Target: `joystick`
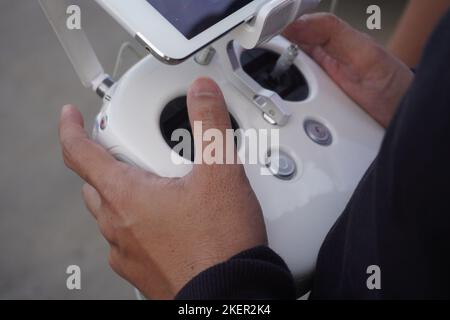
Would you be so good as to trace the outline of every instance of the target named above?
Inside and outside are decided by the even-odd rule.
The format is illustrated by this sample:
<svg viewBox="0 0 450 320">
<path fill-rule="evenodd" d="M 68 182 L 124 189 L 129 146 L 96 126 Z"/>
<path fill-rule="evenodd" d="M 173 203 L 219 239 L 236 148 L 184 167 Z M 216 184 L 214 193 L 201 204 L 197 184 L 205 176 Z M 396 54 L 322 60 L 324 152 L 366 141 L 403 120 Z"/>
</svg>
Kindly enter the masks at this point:
<svg viewBox="0 0 450 320">
<path fill-rule="evenodd" d="M 259 48 L 244 51 L 241 56 L 241 63 L 244 71 L 265 89 L 278 93 L 283 100 L 294 102 L 298 102 L 306 100 L 309 94 L 309 88 L 305 78 L 299 69 L 293 63 L 298 55 L 298 52 L 295 45 L 292 45 L 281 55 L 271 51 Z"/>
<path fill-rule="evenodd" d="M 283 37 L 277 35 L 285 25 L 275 25 L 270 29 L 262 29 L 268 11 L 262 10 L 262 15 L 220 38 L 204 51 L 176 66 L 165 65 L 152 56 L 147 56 L 130 69 L 118 82 L 112 83 L 99 64 L 83 33 L 67 34 L 64 30 L 64 22 L 59 19 L 64 13 L 63 1 L 40 0 L 43 7 L 84 81 L 103 97 L 103 106 L 98 116 L 92 137 L 119 159 L 166 177 L 181 177 L 192 171 L 192 160 L 177 165 L 170 159 L 186 157 L 173 151 L 174 145 L 170 138 L 174 130 L 181 128 L 189 129 L 185 97 L 189 84 L 199 77 L 211 77 L 221 87 L 232 117 L 234 129 L 278 130 L 279 144 L 264 151 L 269 160 L 243 166 L 262 207 L 268 234 L 269 245 L 285 260 L 296 280 L 299 294 L 308 291 L 308 280 L 313 273 L 319 249 L 328 232 L 344 209 L 361 178 L 378 152 L 384 133 L 382 128 L 338 87 L 312 59 Z M 82 56 L 92 58 L 81 68 L 77 50 L 88 50 Z M 270 161 L 272 153 L 278 153 L 278 165 Z M 273 30 L 273 35 L 263 34 L 262 30 Z M 261 174 L 263 167 L 270 174 Z"/>
<path fill-rule="evenodd" d="M 188 160 L 193 162 L 195 153 L 194 146 L 194 141 L 192 137 L 192 130 L 188 115 L 187 104 L 187 96 L 180 96 L 182 97 L 177 97 L 169 102 L 162 110 L 160 120 L 160 127 L 162 135 L 165 141 L 171 149 L 174 149 L 179 142 L 172 140 L 173 133 L 177 130 L 182 129 L 187 130 L 191 137 L 191 149 L 190 156 Z M 234 117 L 230 114 L 232 128 L 235 132 L 239 127 Z M 181 150 L 179 155 L 186 158 L 186 155 L 183 154 L 183 150 Z M 239 143 L 236 139 L 236 145 Z"/>
<path fill-rule="evenodd" d="M 278 80 L 285 74 L 286 74 L 293 65 L 295 60 L 298 56 L 299 48 L 296 44 L 291 44 L 285 52 L 279 57 L 271 73 L 270 72 L 270 77 L 274 80 Z"/>
</svg>

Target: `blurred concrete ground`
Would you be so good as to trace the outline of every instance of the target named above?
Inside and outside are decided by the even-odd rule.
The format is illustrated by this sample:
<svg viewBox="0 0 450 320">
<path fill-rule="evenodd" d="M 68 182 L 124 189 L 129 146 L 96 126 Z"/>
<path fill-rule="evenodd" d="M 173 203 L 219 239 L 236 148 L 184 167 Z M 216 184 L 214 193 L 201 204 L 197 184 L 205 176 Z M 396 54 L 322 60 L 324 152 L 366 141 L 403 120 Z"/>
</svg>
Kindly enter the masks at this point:
<svg viewBox="0 0 450 320">
<path fill-rule="evenodd" d="M 91 127 L 93 119 L 100 106 L 100 101 L 95 95 L 82 87 L 40 9 L 36 0 L 0 0 L 0 132 L 0 299 L 134 299 L 132 287 L 111 272 L 107 262 L 108 248 L 106 242 L 100 236 L 94 221 L 84 207 L 80 194 L 81 180 L 65 168 L 61 159 L 57 136 L 57 125 L 61 105 L 72 103 L 80 107 L 87 120 L 87 128 Z M 108 71 L 112 72 L 117 51 L 123 41 L 132 39 L 90 0 L 74 1 L 82 7 L 83 26 L 87 31 L 100 57 Z M 366 18 L 365 11 L 369 4 L 379 4 L 383 11 L 383 30 L 370 33 L 382 43 L 387 40 L 404 3 L 404 0 L 341 0 L 337 13 L 358 28 L 364 31 Z M 82 291 L 70 291 L 66 289 L 66 267 L 74 263 L 82 268 Z M 324 1 L 322 8 L 326 8 L 328 1 Z"/>
</svg>

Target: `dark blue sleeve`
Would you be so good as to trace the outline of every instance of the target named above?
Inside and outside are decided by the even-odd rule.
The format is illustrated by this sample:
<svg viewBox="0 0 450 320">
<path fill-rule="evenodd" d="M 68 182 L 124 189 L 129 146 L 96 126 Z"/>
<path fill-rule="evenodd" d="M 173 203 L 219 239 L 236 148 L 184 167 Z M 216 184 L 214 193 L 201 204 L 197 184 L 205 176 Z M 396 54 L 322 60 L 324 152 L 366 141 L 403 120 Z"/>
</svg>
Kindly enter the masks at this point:
<svg viewBox="0 0 450 320">
<path fill-rule="evenodd" d="M 450 10 L 440 23 L 430 39 L 416 73 L 415 79 L 405 96 L 387 132 L 379 155 L 361 182 L 344 212 L 327 237 L 320 251 L 310 299 L 450 299 L 450 293 L 450 184 Z M 369 266 L 379 267 L 377 288 L 368 286 Z"/>
<path fill-rule="evenodd" d="M 296 296 L 294 280 L 287 266 L 281 258 L 273 251 L 267 247 L 258 247 L 238 254 L 226 262 L 213 267 L 201 273 L 187 284 L 179 293 L 176 297 L 177 300 L 242 300 L 248 299 L 257 300 L 264 300 L 268 299 L 275 300 L 295 299 Z"/>
</svg>

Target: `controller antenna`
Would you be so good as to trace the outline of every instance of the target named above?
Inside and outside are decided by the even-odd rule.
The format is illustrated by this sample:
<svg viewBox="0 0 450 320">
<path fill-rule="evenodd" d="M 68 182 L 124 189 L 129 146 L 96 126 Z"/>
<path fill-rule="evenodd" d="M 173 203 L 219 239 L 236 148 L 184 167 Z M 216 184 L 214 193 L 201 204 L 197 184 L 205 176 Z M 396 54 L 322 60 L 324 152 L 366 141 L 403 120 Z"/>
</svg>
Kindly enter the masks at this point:
<svg viewBox="0 0 450 320">
<path fill-rule="evenodd" d="M 104 98 L 109 90 L 115 83 L 108 74 L 106 74 L 94 51 L 94 50 L 85 33 L 82 29 L 76 30 L 72 30 L 67 27 L 67 9 L 70 3 L 69 0 L 38 0 L 46 16 L 58 37 L 81 81 L 85 87 L 90 88 L 102 98 Z"/>
<path fill-rule="evenodd" d="M 275 66 L 270 75 L 271 78 L 276 80 L 278 79 L 289 70 L 294 63 L 295 59 L 298 57 L 299 53 L 299 47 L 295 44 L 291 44 L 284 52 L 279 58 Z"/>
</svg>

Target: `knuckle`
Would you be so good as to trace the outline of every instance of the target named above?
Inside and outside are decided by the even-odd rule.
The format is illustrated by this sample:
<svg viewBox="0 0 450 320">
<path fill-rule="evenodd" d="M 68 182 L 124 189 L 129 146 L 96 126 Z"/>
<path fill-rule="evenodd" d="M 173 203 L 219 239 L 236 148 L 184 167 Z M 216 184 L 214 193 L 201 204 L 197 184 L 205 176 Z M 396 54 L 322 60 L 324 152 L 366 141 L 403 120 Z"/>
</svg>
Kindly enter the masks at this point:
<svg viewBox="0 0 450 320">
<path fill-rule="evenodd" d="M 111 244 L 117 244 L 117 234 L 116 230 L 113 226 L 111 220 L 110 216 L 109 218 L 109 213 L 104 212 L 98 216 L 98 225 L 100 232 L 107 241 Z"/>
<path fill-rule="evenodd" d="M 324 25 L 328 26 L 328 29 L 331 30 L 336 33 L 340 31 L 344 26 L 345 25 L 341 19 L 335 15 L 331 13 L 324 13 L 322 17 L 323 21 L 324 21 Z"/>
<path fill-rule="evenodd" d="M 97 191 L 93 187 L 86 183 L 85 183 L 82 188 L 81 192 L 84 200 L 86 204 L 88 204 L 90 208 L 100 209 L 101 204 L 102 202 L 100 197 Z"/>
<path fill-rule="evenodd" d="M 80 143 L 78 139 L 68 138 L 66 138 L 61 141 L 62 147 L 63 156 L 65 160 L 66 161 L 71 161 L 74 155 L 78 153 L 77 150 L 79 150 L 79 147 Z"/>
<path fill-rule="evenodd" d="M 111 249 L 110 252 L 108 260 L 108 262 L 113 271 L 122 276 L 123 272 L 121 265 L 119 256 L 116 249 Z"/>
<path fill-rule="evenodd" d="M 81 161 L 81 157 L 83 156 L 82 147 L 83 142 L 78 139 L 72 138 L 68 138 L 64 140 L 63 139 L 62 143 L 62 154 L 64 163 L 66 167 L 75 171 L 81 175 L 83 173 L 78 171 L 78 167 Z M 82 177 L 85 181 L 87 177 L 83 176 Z"/>
<path fill-rule="evenodd" d="M 101 194 L 108 204 L 112 206 L 117 202 L 119 193 L 120 185 L 115 185 L 110 182 L 103 179 L 103 181 L 101 189 Z"/>
<path fill-rule="evenodd" d="M 115 231 L 111 228 L 108 227 L 104 225 L 100 225 L 99 228 L 101 233 L 104 237 L 109 243 L 114 244 L 116 243 Z"/>
<path fill-rule="evenodd" d="M 215 98 L 205 97 L 202 103 L 204 105 L 196 110 L 200 118 L 204 121 L 210 120 L 211 121 L 227 118 L 228 116 L 226 104 L 223 99 Z"/>
<path fill-rule="evenodd" d="M 340 23 L 340 19 L 335 15 L 331 13 L 324 13 L 323 15 L 323 19 L 332 26 Z"/>
<path fill-rule="evenodd" d="M 63 161 L 65 166 L 70 169 L 72 168 L 72 164 L 70 160 L 66 155 L 67 154 L 63 153 Z"/>
</svg>

